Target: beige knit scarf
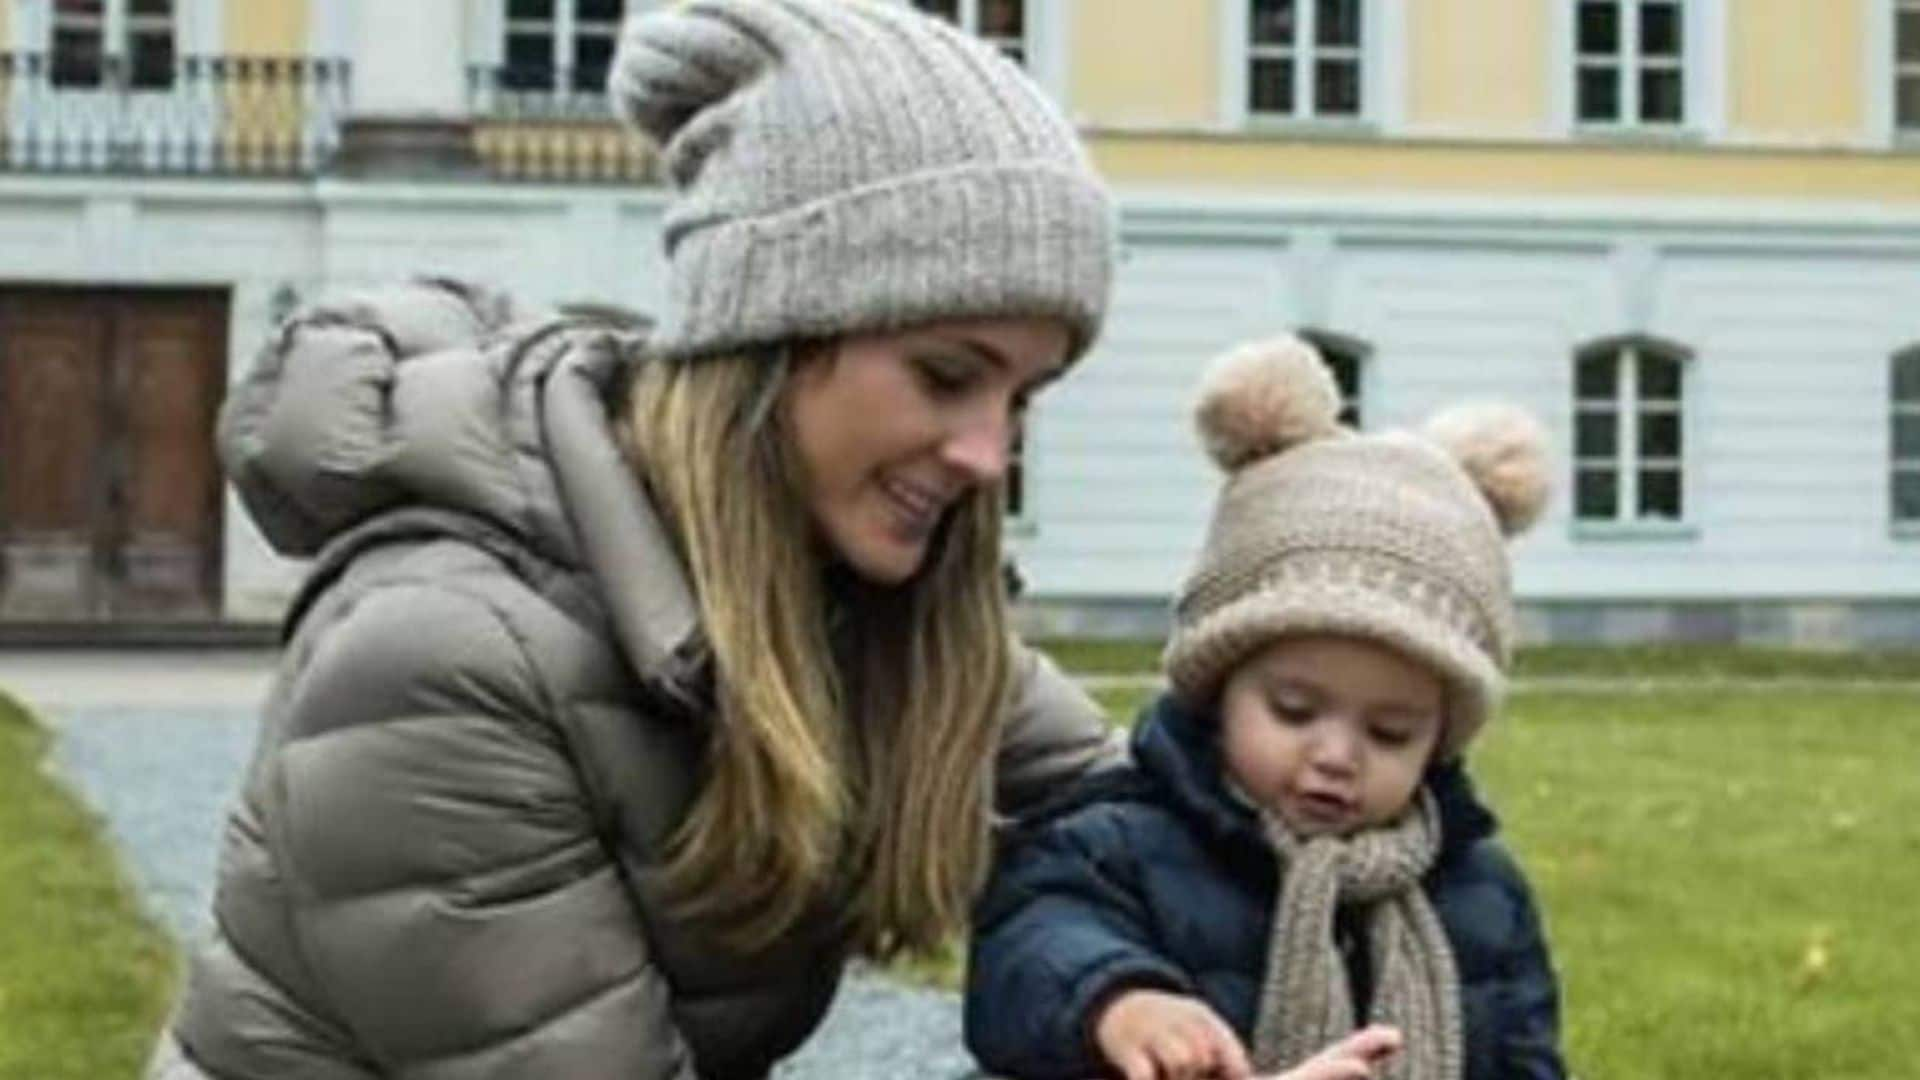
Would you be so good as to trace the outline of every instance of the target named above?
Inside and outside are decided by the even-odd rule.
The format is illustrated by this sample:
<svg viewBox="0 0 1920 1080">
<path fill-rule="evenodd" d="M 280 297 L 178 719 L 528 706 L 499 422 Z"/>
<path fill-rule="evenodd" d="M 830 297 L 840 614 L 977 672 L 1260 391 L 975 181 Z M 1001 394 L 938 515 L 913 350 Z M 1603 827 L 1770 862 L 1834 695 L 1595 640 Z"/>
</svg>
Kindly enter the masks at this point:
<svg viewBox="0 0 1920 1080">
<path fill-rule="evenodd" d="M 1347 837 L 1321 836 L 1303 842 L 1274 815 L 1263 815 L 1265 830 L 1281 864 L 1281 878 L 1269 940 L 1267 966 L 1256 1018 L 1253 1053 L 1256 1070 L 1279 1072 L 1356 1030 L 1352 988 L 1335 940 L 1335 909 L 1342 904 L 1360 906 L 1374 985 L 1368 1022 L 1390 1023 L 1403 1031 L 1405 1048 L 1383 1075 L 1394 1080 L 1458 1080 L 1462 1072 L 1462 1026 L 1456 968 L 1441 924 L 1419 884 L 1437 857 L 1441 835 L 1437 808 L 1430 794 L 1423 789 L 1413 808 L 1391 824 Z"/>
</svg>

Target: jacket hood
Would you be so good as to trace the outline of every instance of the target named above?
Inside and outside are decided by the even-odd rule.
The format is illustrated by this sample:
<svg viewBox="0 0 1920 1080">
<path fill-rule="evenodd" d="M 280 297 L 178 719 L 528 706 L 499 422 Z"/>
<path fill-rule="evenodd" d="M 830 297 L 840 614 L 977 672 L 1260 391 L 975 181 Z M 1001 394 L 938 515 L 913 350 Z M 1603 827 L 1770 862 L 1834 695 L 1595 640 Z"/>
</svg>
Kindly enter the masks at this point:
<svg viewBox="0 0 1920 1080">
<path fill-rule="evenodd" d="M 558 567 L 588 571 L 637 671 L 653 675 L 695 663 L 696 611 L 683 569 L 659 519 L 615 446 L 608 422 L 608 401 L 641 339 L 627 328 L 518 305 L 504 295 L 457 282 L 429 279 L 374 292 L 350 294 L 303 311 L 278 330 L 223 408 L 217 434 L 222 462 L 247 511 L 274 548 L 284 555 L 319 558 L 311 580 L 322 583 L 358 550 L 397 531 L 456 533 L 495 551 L 521 548 Z"/>
<path fill-rule="evenodd" d="M 1137 767 L 1165 793 L 1171 805 L 1205 834 L 1223 844 L 1266 846 L 1255 811 L 1228 792 L 1223 782 L 1224 768 L 1214 717 L 1193 710 L 1168 692 L 1142 711 L 1132 735 L 1132 754 Z M 1447 862 L 1496 830 L 1497 819 L 1478 797 L 1459 757 L 1430 766 L 1422 782 L 1434 793 L 1441 820 L 1442 842 L 1439 863 Z"/>
</svg>

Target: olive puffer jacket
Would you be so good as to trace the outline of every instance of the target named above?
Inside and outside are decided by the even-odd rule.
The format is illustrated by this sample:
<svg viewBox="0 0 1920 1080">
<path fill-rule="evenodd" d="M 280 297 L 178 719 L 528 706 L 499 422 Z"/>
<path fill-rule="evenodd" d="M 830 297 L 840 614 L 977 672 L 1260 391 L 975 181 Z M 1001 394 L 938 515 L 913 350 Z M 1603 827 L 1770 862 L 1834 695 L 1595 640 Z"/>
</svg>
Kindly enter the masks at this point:
<svg viewBox="0 0 1920 1080">
<path fill-rule="evenodd" d="M 997 1075 L 1035 1080 L 1104 1074 L 1089 1036 L 1097 1005 L 1119 990 L 1138 985 L 1197 996 L 1250 1040 L 1267 957 L 1278 865 L 1252 811 L 1226 791 L 1212 722 L 1164 695 L 1135 728 L 1132 767 L 1087 779 L 1036 811 L 1014 837 L 977 912 L 966 1007 L 968 1047 Z M 1465 1080 L 1562 1080 L 1558 987 L 1534 902 L 1520 869 L 1497 839 L 1495 818 L 1478 800 L 1463 765 L 1456 761 L 1430 768 L 1425 782 L 1439 807 L 1443 850 L 1422 882 L 1449 939 L 1461 981 Z M 1362 950 L 1348 949 L 1357 996 L 1368 994 Z"/>
<path fill-rule="evenodd" d="M 679 919 L 662 900 L 662 846 L 693 796 L 710 696 L 689 586 L 656 517 L 610 440 L 606 405 L 634 340 L 604 325 L 515 311 L 509 301 L 450 283 L 427 282 L 317 308 L 281 330 L 227 406 L 219 431 L 224 462 L 252 517 L 281 552 L 318 556 L 288 618 L 288 638 L 248 773 L 225 830 L 212 935 L 192 959 L 186 988 L 149 1075 L 194 1078 L 757 1078 L 810 1034 L 833 995 L 845 956 L 822 918 L 753 956 L 720 947 L 708 928 Z M 995 763 L 996 807 L 1007 814 L 1117 754 L 1093 705 L 1041 657 L 1021 652 L 1019 696 Z"/>
</svg>

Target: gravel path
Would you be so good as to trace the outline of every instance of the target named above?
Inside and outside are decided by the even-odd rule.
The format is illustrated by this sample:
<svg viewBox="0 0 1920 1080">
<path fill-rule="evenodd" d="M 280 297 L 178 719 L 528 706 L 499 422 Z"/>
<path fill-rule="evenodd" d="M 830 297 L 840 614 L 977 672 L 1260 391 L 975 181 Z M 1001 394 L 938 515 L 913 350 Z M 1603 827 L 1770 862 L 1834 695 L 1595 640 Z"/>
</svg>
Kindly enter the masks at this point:
<svg viewBox="0 0 1920 1080">
<path fill-rule="evenodd" d="M 173 674 L 150 670 L 135 679 L 115 667 L 115 654 L 101 654 L 95 664 L 67 661 L 71 670 L 55 680 L 47 658 L 33 660 L 28 672 L 17 655 L 0 657 L 0 683 L 35 705 L 56 732 L 53 768 L 102 814 L 154 914 L 183 942 L 205 934 L 221 824 L 252 747 L 254 681 L 232 676 L 202 704 L 193 704 L 192 655 L 173 659 Z M 959 1004 L 956 995 L 903 986 L 871 974 L 854 973 L 845 982 L 824 1026 L 806 1046 L 775 1071 L 780 1080 L 896 1080 L 905 1077 L 945 1080 L 976 1075 L 959 1042 Z M 143 702 L 137 705 L 112 703 L 115 697 Z"/>
</svg>

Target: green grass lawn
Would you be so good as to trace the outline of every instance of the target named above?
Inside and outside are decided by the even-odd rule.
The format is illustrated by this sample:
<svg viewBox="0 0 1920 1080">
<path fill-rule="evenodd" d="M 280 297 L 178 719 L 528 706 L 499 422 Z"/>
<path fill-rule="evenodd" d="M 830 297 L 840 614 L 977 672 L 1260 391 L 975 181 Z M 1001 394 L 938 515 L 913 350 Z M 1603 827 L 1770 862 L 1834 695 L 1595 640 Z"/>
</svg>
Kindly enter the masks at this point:
<svg viewBox="0 0 1920 1080">
<path fill-rule="evenodd" d="M 1474 747 L 1472 767 L 1534 883 L 1546 916 L 1564 989 L 1564 1022 L 1569 1062 L 1583 1080 L 1694 1078 L 1878 1080 L 1911 1075 L 1920 1056 L 1920 949 L 1920 781 L 1920 700 L 1902 690 L 1793 690 L 1529 692 Z M 1115 717 L 1131 717 L 1146 692 L 1124 689 L 1098 695 Z"/>
<path fill-rule="evenodd" d="M 46 1080 L 137 1076 L 165 1010 L 174 981 L 174 957 L 165 934 L 142 914 L 97 821 L 39 769 L 49 738 L 11 701 L 0 693 L 0 1078 Z"/>
</svg>

